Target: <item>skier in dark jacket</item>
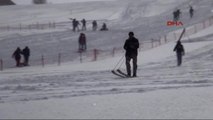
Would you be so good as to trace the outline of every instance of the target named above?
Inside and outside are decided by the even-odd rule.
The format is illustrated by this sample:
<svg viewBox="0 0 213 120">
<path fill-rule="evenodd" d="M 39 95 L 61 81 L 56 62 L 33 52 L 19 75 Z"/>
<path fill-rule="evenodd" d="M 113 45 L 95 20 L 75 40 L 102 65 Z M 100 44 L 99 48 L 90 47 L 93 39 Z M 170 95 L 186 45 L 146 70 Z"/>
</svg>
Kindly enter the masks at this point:
<svg viewBox="0 0 213 120">
<path fill-rule="evenodd" d="M 86 51 L 87 48 L 86 43 L 86 35 L 83 33 L 81 33 L 79 37 L 79 50 L 80 52 L 85 51 Z"/>
<path fill-rule="evenodd" d="M 124 45 L 124 49 L 126 50 L 125 58 L 126 56 L 126 65 L 127 73 L 130 78 L 131 74 L 131 67 L 130 62 L 132 58 L 133 61 L 133 77 L 136 77 L 137 75 L 137 57 L 138 53 L 139 43 L 138 38 L 137 40 L 134 36 L 134 33 L 133 32 L 129 32 L 129 37 L 126 41 Z"/>
<path fill-rule="evenodd" d="M 190 16 L 190 18 L 192 18 L 194 13 L 194 10 L 192 6 L 191 5 L 189 10 Z"/>
<path fill-rule="evenodd" d="M 76 19 L 73 19 L 72 22 L 73 30 L 75 33 L 76 29 L 76 24 L 75 26 L 76 22 Z"/>
<path fill-rule="evenodd" d="M 21 53 L 21 49 L 18 47 L 14 52 L 12 55 L 12 58 L 14 58 L 16 62 L 16 66 L 19 67 L 20 67 Z"/>
<path fill-rule="evenodd" d="M 28 66 L 29 64 L 29 63 L 30 50 L 27 45 L 22 51 L 22 53 L 24 57 L 24 66 Z"/>
<path fill-rule="evenodd" d="M 182 46 L 181 41 L 178 41 L 173 51 L 175 51 L 177 56 L 177 66 L 181 66 L 182 62 L 182 57 L 185 53 L 185 51 L 183 45 Z"/>
<path fill-rule="evenodd" d="M 86 20 L 84 19 L 81 21 L 82 25 L 82 31 L 86 31 Z"/>
<path fill-rule="evenodd" d="M 103 23 L 102 28 L 101 27 L 100 31 L 108 31 L 108 29 L 106 23 Z"/>
<path fill-rule="evenodd" d="M 93 31 L 96 31 L 98 26 L 97 21 L 95 19 L 92 23 L 93 29 Z"/>
</svg>

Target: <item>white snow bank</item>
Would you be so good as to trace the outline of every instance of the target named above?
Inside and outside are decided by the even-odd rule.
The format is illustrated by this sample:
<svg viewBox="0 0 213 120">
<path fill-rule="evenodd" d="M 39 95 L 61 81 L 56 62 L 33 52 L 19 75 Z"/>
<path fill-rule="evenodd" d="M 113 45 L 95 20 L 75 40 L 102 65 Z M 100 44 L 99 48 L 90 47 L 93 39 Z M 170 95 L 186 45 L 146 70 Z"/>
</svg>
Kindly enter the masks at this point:
<svg viewBox="0 0 213 120">
<path fill-rule="evenodd" d="M 189 88 L 162 90 L 157 91 L 133 94 L 106 95 L 104 96 L 77 97 L 73 98 L 59 99 L 40 101 L 35 101 L 15 103 L 10 103 L 0 104 L 0 113 L 1 119 L 175 119 L 209 119 L 213 118 L 211 111 L 213 111 L 213 108 L 210 106 L 213 106 L 213 94 L 206 91 L 213 91 L 213 87 L 205 87 L 205 89 L 201 87 L 199 88 Z"/>
</svg>

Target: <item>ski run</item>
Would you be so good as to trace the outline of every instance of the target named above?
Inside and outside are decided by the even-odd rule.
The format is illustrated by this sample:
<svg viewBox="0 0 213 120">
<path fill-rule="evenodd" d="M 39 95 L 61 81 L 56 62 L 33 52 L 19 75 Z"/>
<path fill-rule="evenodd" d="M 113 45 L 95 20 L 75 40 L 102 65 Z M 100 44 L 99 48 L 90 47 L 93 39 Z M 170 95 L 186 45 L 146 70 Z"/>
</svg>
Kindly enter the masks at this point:
<svg viewBox="0 0 213 120">
<path fill-rule="evenodd" d="M 213 111 L 213 74 L 213 26 L 206 27 L 194 34 L 177 36 L 177 40 L 170 40 L 166 43 L 150 49 L 140 51 L 138 55 L 138 68 L 137 77 L 130 78 L 126 77 L 126 69 L 124 57 L 124 52 L 117 53 L 114 57 L 106 56 L 96 61 L 84 61 L 80 63 L 77 51 L 78 47 L 78 39 L 80 32 L 73 32 L 69 18 L 92 20 L 96 19 L 99 23 L 106 22 L 110 31 L 92 31 L 92 26 L 89 25 L 86 32 L 89 50 L 94 48 L 104 50 L 111 50 L 115 47 L 123 47 L 125 41 L 128 37 L 128 32 L 133 30 L 140 43 L 177 30 L 181 31 L 185 28 L 192 26 L 212 17 L 212 0 L 127 0 L 97 1 L 91 2 L 69 3 L 38 5 L 28 5 L 6 6 L 0 7 L 0 26 L 8 25 L 29 24 L 38 22 L 45 23 L 48 21 L 54 21 L 61 24 L 60 28 L 41 30 L 21 30 L 1 31 L 0 36 L 0 59 L 4 59 L 4 69 L 0 73 L 0 119 L 213 119 L 212 111 Z M 31 66 L 16 68 L 14 59 L 10 58 L 13 52 L 18 46 L 22 48 L 29 46 L 32 52 L 30 59 Z M 180 36 L 186 52 L 183 58 L 182 66 L 177 67 L 176 53 L 172 51 L 177 41 Z M 172 11 L 178 8 L 182 10 L 181 20 L 185 26 L 177 27 L 172 27 L 166 26 L 166 22 L 172 19 Z M 59 67 L 51 61 L 58 52 L 65 53 L 64 59 Z M 49 64 L 42 67 L 39 62 L 40 58 L 42 54 L 47 56 Z M 189 5 L 192 5 L 195 9 L 195 14 L 193 18 L 190 18 L 188 13 Z M 114 68 L 118 62 L 122 63 L 118 68 Z"/>
</svg>

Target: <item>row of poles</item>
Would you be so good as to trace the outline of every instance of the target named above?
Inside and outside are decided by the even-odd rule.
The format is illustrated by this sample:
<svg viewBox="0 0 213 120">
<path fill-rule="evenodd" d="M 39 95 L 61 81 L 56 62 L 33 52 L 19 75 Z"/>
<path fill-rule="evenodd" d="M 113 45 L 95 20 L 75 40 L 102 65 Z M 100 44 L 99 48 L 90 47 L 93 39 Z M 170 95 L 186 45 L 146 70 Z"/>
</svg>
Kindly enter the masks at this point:
<svg viewBox="0 0 213 120">
<path fill-rule="evenodd" d="M 18 26 L 11 26 L 9 25 L 0 27 L 0 30 L 4 30 L 8 31 L 15 30 L 21 30 L 19 31 L 24 30 L 32 30 L 37 29 L 38 30 L 51 29 L 55 29 L 56 27 L 56 23 L 54 22 L 50 22 L 46 24 L 40 24 L 38 21 L 37 23 L 28 25 L 19 24 Z"/>
<path fill-rule="evenodd" d="M 21 30 L 28 30 L 26 29 L 31 30 L 35 29 L 40 30 L 54 28 L 54 30 L 57 26 L 55 22 L 49 22 L 46 24 L 42 24 L 38 22 L 37 23 L 28 25 L 19 24 L 18 26 L 11 26 L 9 25 L 0 27 L 0 30 L 6 30 L 8 31 L 16 29 Z M 207 20 L 203 22 L 202 21 L 203 27 L 204 28 L 205 28 L 210 25 L 212 25 L 212 19 L 213 21 L 212 17 Z M 196 25 L 194 26 L 195 28 L 196 26 Z M 196 28 L 194 29 L 197 30 Z"/>
</svg>

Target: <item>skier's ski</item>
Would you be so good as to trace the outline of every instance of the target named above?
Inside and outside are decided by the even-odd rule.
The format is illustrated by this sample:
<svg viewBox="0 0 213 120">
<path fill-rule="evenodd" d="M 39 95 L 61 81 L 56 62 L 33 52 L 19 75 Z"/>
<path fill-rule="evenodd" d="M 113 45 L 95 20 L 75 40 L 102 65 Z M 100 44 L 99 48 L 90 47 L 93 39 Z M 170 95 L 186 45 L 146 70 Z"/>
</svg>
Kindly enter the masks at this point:
<svg viewBox="0 0 213 120">
<path fill-rule="evenodd" d="M 127 78 L 127 77 L 114 71 L 115 70 L 110 71 L 115 75 L 123 78 Z"/>
<path fill-rule="evenodd" d="M 184 28 L 178 40 L 178 41 L 182 41 L 181 40 L 185 32 L 185 28 Z"/>
<path fill-rule="evenodd" d="M 117 72 L 126 77 L 131 77 L 129 76 L 123 72 L 119 69 L 117 69 Z"/>
</svg>

